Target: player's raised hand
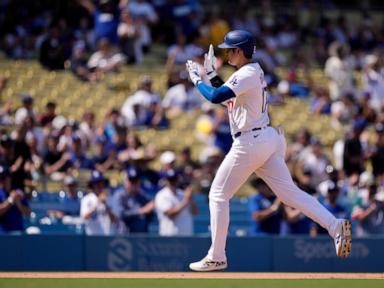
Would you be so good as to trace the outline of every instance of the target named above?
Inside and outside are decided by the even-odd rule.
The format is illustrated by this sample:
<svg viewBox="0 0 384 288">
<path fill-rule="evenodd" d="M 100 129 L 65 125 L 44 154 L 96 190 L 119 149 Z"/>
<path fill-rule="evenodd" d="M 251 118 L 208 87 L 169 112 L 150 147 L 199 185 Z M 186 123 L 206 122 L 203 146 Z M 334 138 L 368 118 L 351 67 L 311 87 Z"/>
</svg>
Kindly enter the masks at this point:
<svg viewBox="0 0 384 288">
<path fill-rule="evenodd" d="M 207 52 L 204 56 L 204 68 L 208 78 L 211 79 L 217 76 L 216 67 L 216 58 L 214 54 L 213 44 L 210 44 L 208 54 Z"/>
<path fill-rule="evenodd" d="M 199 73 L 199 69 L 197 63 L 192 61 L 193 60 L 188 60 L 186 64 L 186 69 L 189 74 L 189 76 L 193 84 L 195 85 L 200 81 L 202 81 L 201 77 Z"/>
</svg>

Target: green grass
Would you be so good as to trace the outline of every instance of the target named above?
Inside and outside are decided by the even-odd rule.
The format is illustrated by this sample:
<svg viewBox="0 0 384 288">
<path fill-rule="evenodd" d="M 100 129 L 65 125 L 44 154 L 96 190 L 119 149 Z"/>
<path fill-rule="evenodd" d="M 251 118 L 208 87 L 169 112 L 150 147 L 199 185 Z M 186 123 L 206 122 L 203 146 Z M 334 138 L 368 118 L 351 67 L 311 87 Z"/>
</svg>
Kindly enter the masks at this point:
<svg viewBox="0 0 384 288">
<path fill-rule="evenodd" d="M 201 288 L 209 287 L 228 288 L 240 287 L 243 288 L 251 287 L 270 288 L 274 287 L 281 288 L 279 287 L 300 288 L 304 287 L 317 288 L 341 288 L 345 287 L 350 288 L 373 288 L 384 287 L 384 281 L 382 280 L 293 280 L 246 280 L 242 279 L 238 280 L 230 279 L 207 279 L 203 280 L 197 279 L 26 279 L 14 279 L 0 279 L 0 288 L 43 288 L 47 287 L 51 288 L 115 288 L 119 287 L 130 288 Z"/>
</svg>

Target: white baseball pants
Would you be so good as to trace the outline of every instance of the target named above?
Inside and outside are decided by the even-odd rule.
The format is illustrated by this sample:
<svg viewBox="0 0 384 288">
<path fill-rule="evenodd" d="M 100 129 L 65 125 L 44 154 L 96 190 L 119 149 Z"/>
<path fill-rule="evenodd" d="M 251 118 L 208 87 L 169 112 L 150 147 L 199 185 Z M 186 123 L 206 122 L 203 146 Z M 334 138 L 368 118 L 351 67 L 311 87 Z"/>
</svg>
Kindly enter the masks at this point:
<svg viewBox="0 0 384 288">
<path fill-rule="evenodd" d="M 286 147 L 286 142 L 283 133 L 276 129 L 271 127 L 266 127 L 261 130 L 248 132 L 243 134 L 234 140 L 232 147 L 221 164 L 216 174 L 210 190 L 209 197 L 211 236 L 212 243 L 207 255 L 208 259 L 215 261 L 226 261 L 225 249 L 229 223 L 229 201 L 235 193 L 248 178 L 254 172 L 265 181 L 275 194 L 284 204 L 298 209 L 313 220 L 329 231 L 329 233 L 333 238 L 337 224 L 337 219 L 312 196 L 301 190 L 294 184 L 284 158 Z"/>
</svg>

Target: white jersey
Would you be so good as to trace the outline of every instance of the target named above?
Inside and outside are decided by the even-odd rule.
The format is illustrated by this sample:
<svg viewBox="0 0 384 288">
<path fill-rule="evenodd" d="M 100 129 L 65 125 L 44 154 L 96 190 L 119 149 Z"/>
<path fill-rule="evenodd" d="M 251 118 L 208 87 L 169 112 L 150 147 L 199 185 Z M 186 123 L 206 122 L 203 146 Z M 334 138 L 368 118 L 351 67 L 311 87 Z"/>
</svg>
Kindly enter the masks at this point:
<svg viewBox="0 0 384 288">
<path fill-rule="evenodd" d="M 230 76 L 230 77 L 224 85 L 230 88 L 235 93 L 236 97 L 225 101 L 228 110 L 232 136 L 238 132 L 246 132 L 258 127 L 266 127 L 269 123 L 269 118 L 267 108 L 267 96 L 266 89 L 267 85 L 265 80 L 263 71 L 258 63 L 250 63 L 242 67 Z"/>
</svg>

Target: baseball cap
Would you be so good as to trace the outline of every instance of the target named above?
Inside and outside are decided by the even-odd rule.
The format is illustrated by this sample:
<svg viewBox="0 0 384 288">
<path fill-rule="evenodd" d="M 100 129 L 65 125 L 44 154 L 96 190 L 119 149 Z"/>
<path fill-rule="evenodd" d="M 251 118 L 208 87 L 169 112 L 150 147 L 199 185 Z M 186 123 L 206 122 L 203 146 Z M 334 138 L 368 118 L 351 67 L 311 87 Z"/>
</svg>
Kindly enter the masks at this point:
<svg viewBox="0 0 384 288">
<path fill-rule="evenodd" d="M 22 103 L 32 103 L 33 101 L 32 95 L 31 97 L 29 94 L 23 93 L 22 95 L 21 93 L 21 97 Z"/>
<path fill-rule="evenodd" d="M 104 175 L 100 172 L 96 170 L 95 170 L 91 172 L 91 177 L 88 182 L 88 187 L 92 187 L 93 184 L 97 182 L 104 182 L 107 186 L 109 183 L 108 179 L 104 177 Z"/>
<path fill-rule="evenodd" d="M 176 159 L 176 154 L 172 151 L 166 151 L 162 153 L 160 157 L 160 163 L 163 164 L 169 164 L 175 161 Z"/>
<path fill-rule="evenodd" d="M 176 180 L 178 176 L 178 173 L 173 169 L 169 169 L 165 171 L 165 178 L 168 180 Z"/>
<path fill-rule="evenodd" d="M 133 181 L 141 179 L 140 178 L 139 174 L 136 168 L 132 167 L 128 169 L 127 168 L 126 175 L 126 176 L 129 181 Z"/>
</svg>

